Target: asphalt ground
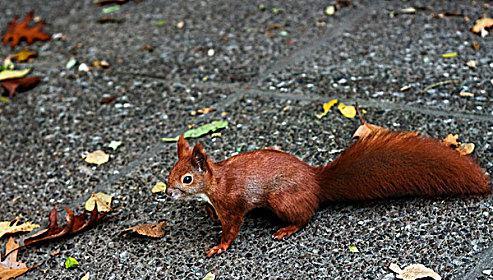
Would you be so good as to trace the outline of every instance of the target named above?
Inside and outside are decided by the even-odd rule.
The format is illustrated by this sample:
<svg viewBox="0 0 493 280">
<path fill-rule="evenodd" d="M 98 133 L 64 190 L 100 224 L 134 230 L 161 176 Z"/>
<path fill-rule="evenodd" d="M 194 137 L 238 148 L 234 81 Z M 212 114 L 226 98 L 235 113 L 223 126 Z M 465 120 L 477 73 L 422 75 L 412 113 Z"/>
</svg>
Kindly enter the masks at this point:
<svg viewBox="0 0 493 280">
<path fill-rule="evenodd" d="M 282 243 L 271 239 L 271 234 L 282 224 L 268 213 L 256 212 L 248 216 L 237 239 L 227 253 L 210 259 L 205 257 L 205 251 L 219 241 L 221 228 L 208 219 L 202 203 L 193 201 L 172 201 L 164 196 L 151 195 L 150 189 L 159 180 L 164 180 L 177 157 L 174 145 L 160 142 L 160 136 L 173 136 L 193 125 L 197 126 L 218 119 L 227 119 L 230 124 L 220 138 L 203 137 L 199 139 L 213 158 L 220 161 L 239 152 L 275 145 L 317 166 L 332 160 L 349 144 L 358 122 L 343 117 L 334 110 L 321 120 L 314 117 L 324 102 L 336 97 L 347 103 L 357 103 L 367 111 L 365 118 L 372 123 L 398 130 L 413 130 L 439 139 L 450 133 L 459 133 L 464 142 L 472 142 L 477 146 L 472 156 L 491 174 L 493 170 L 493 68 L 492 35 L 482 38 L 469 32 L 474 20 L 483 14 L 492 16 L 492 10 L 481 1 L 353 1 L 353 6 L 338 10 L 332 18 L 323 14 L 328 1 L 145 1 L 138 3 L 131 1 L 111 16 L 124 22 L 100 24 L 101 10 L 90 1 L 0 1 L 0 26 L 5 26 L 14 15 L 22 15 L 32 9 L 48 23 L 46 29 L 52 33 L 62 32 L 68 40 L 37 43 L 31 47 L 40 53 L 30 64 L 44 80 L 36 89 L 18 95 L 8 104 L 0 104 L 0 220 L 9 220 L 19 215 L 45 226 L 48 211 L 56 204 L 79 209 L 92 192 L 103 191 L 114 196 L 115 211 L 107 221 L 84 233 L 22 252 L 18 258 L 30 264 L 45 263 L 23 277 L 27 279 L 78 279 L 88 271 L 93 279 L 200 279 L 210 271 L 224 279 L 394 279 L 388 266 L 395 262 L 402 267 L 414 263 L 421 263 L 435 270 L 445 279 L 493 279 L 483 272 L 493 269 L 493 197 L 388 200 L 361 204 L 337 204 L 321 209 L 306 228 Z M 120 231 L 134 224 L 166 220 L 166 237 L 157 240 L 121 235 Z M 95 59 L 109 60 L 111 68 L 86 73 L 64 67 L 71 57 L 88 64 Z M 81 155 L 101 148 L 111 154 L 110 162 L 97 167 L 84 163 Z M 389 12 L 412 6 L 431 8 L 390 18 Z M 472 20 L 466 23 L 462 17 L 434 18 L 432 12 L 461 12 Z M 71 271 L 62 265 L 67 256 L 75 257 L 81 265 Z M 190 111 L 209 106 L 216 108 L 214 113 L 193 117 Z M 115 152 L 105 146 L 112 140 L 120 140 L 124 144 Z M 100 105 L 101 97 L 118 96 L 112 105 Z M 22 48 L 1 47 L 0 53 L 3 57 Z M 459 54 L 456 58 L 444 59 L 441 54 L 455 51 Z M 464 63 L 476 59 L 478 68 L 472 70 Z M 470 48 L 473 41 L 481 43 L 480 51 Z M 154 46 L 152 53 L 141 49 L 146 44 Z M 474 97 L 460 97 L 462 91 L 474 93 Z M 176 29 L 176 22 L 185 21 L 184 29 Z M 351 244 L 357 245 L 358 253 L 348 251 Z M 453 81 L 427 90 L 431 84 Z M 53 250 L 61 250 L 58 256 L 49 256 Z"/>
</svg>

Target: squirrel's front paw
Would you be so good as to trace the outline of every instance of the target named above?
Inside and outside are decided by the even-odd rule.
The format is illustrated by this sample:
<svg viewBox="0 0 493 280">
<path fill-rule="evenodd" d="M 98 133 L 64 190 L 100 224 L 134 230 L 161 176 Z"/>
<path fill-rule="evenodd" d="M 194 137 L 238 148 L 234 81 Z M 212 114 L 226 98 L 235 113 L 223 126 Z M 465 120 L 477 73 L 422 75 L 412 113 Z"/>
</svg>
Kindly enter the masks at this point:
<svg viewBox="0 0 493 280">
<path fill-rule="evenodd" d="M 220 254 L 226 251 L 229 246 L 225 244 L 219 244 L 219 245 L 212 247 L 214 248 L 209 249 L 207 253 L 207 257 L 212 257 L 212 256 Z"/>
</svg>

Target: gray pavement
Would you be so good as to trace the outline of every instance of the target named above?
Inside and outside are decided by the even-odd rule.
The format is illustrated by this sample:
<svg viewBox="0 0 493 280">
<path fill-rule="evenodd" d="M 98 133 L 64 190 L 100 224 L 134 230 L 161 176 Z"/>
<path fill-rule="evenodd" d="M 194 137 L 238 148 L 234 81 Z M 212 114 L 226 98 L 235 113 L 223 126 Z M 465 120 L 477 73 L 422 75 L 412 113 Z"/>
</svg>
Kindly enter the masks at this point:
<svg viewBox="0 0 493 280">
<path fill-rule="evenodd" d="M 46 263 L 24 276 L 29 279 L 78 279 L 88 271 L 93 279 L 200 279 L 210 271 L 223 279 L 392 279 L 388 266 L 393 262 L 403 266 L 418 262 L 432 268 L 446 279 L 493 279 L 482 272 L 493 269 L 493 197 L 450 198 L 433 200 L 406 199 L 354 204 L 331 205 L 319 211 L 305 229 L 283 242 L 273 241 L 270 236 L 281 223 L 267 213 L 255 212 L 248 216 L 236 241 L 227 253 L 210 259 L 205 258 L 205 251 L 219 241 L 221 228 L 208 219 L 202 203 L 192 201 L 178 202 L 150 194 L 150 188 L 159 180 L 164 180 L 176 159 L 175 145 L 159 142 L 161 136 L 174 136 L 191 125 L 200 125 L 216 119 L 228 119 L 230 125 L 221 138 L 204 137 L 200 140 L 215 160 L 221 160 L 238 152 L 275 145 L 315 165 L 330 161 L 347 146 L 358 122 L 343 117 L 334 111 L 321 120 L 314 117 L 322 103 L 334 98 L 350 103 L 358 102 L 367 112 L 366 119 L 373 123 L 398 130 L 415 130 L 434 137 L 443 137 L 449 133 L 459 133 L 464 141 L 477 144 L 473 155 L 490 174 L 493 170 L 493 35 L 482 39 L 468 31 L 475 19 L 484 14 L 492 16 L 493 10 L 479 1 L 353 1 L 354 6 L 339 10 L 333 18 L 322 14 L 329 1 L 145 1 L 138 3 L 130 1 L 113 17 L 124 19 L 123 23 L 98 24 L 102 9 L 87 1 L 0 1 L 0 26 L 4 27 L 14 15 L 22 15 L 32 9 L 49 23 L 47 30 L 52 33 L 64 33 L 68 40 L 33 44 L 40 54 L 32 63 L 34 74 L 44 76 L 43 82 L 34 90 L 16 95 L 10 104 L 0 104 L 0 221 L 20 216 L 45 225 L 47 214 L 54 204 L 79 208 L 92 192 L 103 191 L 115 196 L 115 214 L 105 222 L 82 234 L 22 252 L 19 257 L 30 264 Z M 164 239 L 155 240 L 119 235 L 120 230 L 137 223 L 161 220 L 168 222 Z M 71 56 L 88 64 L 94 59 L 106 59 L 112 64 L 109 70 L 93 70 L 88 74 L 64 68 Z M 389 18 L 389 12 L 411 6 L 427 6 L 436 11 L 461 12 L 472 19 L 467 23 L 460 17 L 433 18 L 431 9 Z M 89 166 L 81 158 L 82 154 L 102 148 L 111 153 L 111 161 L 98 167 Z M 211 105 L 218 111 L 202 116 L 191 116 L 190 111 Z M 67 271 L 62 264 L 69 255 L 80 261 L 80 267 Z M 111 105 L 98 104 L 102 97 L 116 94 L 119 98 Z M 115 152 L 104 147 L 113 139 L 125 143 Z M 447 80 L 456 81 L 424 92 L 428 85 Z M 265 29 L 278 23 L 283 27 L 267 37 Z M 458 58 L 442 59 L 440 54 L 453 51 L 459 52 Z M 469 59 L 478 61 L 477 69 L 469 69 L 465 64 Z M 0 47 L 1 58 L 12 52 L 9 47 Z M 470 47 L 472 41 L 478 41 L 482 48 L 477 52 Z M 352 254 L 347 247 L 354 243 L 361 252 Z M 144 44 L 154 45 L 154 52 L 142 51 Z M 460 91 L 473 92 L 475 97 L 460 97 Z M 186 27 L 181 30 L 174 26 L 182 19 Z M 60 250 L 60 256 L 49 257 L 52 250 Z M 165 19 L 165 26 L 156 26 L 154 22 Z M 283 12 L 273 13 L 272 8 L 281 8 Z M 257 7 L 265 4 L 265 12 Z"/>
</svg>

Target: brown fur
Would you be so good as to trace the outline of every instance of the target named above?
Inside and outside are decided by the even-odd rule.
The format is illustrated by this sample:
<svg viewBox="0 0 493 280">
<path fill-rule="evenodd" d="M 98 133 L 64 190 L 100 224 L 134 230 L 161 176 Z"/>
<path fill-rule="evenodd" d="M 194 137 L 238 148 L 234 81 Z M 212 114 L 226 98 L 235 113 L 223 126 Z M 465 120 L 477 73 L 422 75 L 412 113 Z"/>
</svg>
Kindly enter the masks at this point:
<svg viewBox="0 0 493 280">
<path fill-rule="evenodd" d="M 208 257 L 224 252 L 237 236 L 245 214 L 255 208 L 268 208 L 287 223 L 286 227 L 280 229 L 272 236 L 276 239 L 283 239 L 289 236 L 307 224 L 321 203 L 330 201 L 359 200 L 363 201 L 380 198 L 407 196 L 409 195 L 434 197 L 444 195 L 473 194 L 488 193 L 488 178 L 477 164 L 471 158 L 463 156 L 436 140 L 409 133 L 400 133 L 383 131 L 363 138 L 342 153 L 340 157 L 324 167 L 313 167 L 290 154 L 272 149 L 266 149 L 239 154 L 221 162 L 215 163 L 209 159 L 201 145 L 197 144 L 192 150 L 182 135 L 178 142 L 178 150 L 179 160 L 175 165 L 169 175 L 167 193 L 176 198 L 186 196 L 202 195 L 208 198 L 222 225 L 222 234 L 221 243 L 208 251 Z M 193 176 L 193 182 L 185 184 L 183 181 L 184 176 Z"/>
</svg>

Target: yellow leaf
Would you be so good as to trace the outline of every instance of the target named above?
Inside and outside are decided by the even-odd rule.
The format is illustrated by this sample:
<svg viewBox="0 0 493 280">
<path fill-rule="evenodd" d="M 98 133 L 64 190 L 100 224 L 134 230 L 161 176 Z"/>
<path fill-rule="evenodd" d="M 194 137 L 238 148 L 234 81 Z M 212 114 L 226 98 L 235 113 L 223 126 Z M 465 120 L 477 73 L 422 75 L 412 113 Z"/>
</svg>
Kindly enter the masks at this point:
<svg viewBox="0 0 493 280">
<path fill-rule="evenodd" d="M 15 221 L 12 225 L 12 223 L 7 221 L 5 222 L 0 222 L 0 238 L 7 234 L 11 234 L 19 232 L 29 232 L 36 228 L 40 227 L 39 226 L 38 224 L 33 224 L 30 222 L 28 222 L 18 225 L 18 221 Z"/>
<path fill-rule="evenodd" d="M 160 181 L 156 183 L 151 190 L 152 193 L 164 192 L 166 191 L 166 187 L 167 187 L 165 183 Z"/>
<path fill-rule="evenodd" d="M 354 118 L 356 115 L 356 110 L 354 106 L 348 106 L 343 103 L 339 103 L 338 108 L 338 109 L 344 117 L 349 118 Z"/>
<path fill-rule="evenodd" d="M 472 32 L 476 33 L 480 33 L 482 29 L 493 27 L 493 18 L 481 18 L 476 21 L 474 26 L 471 29 Z"/>
<path fill-rule="evenodd" d="M 450 53 L 445 53 L 440 56 L 443 58 L 454 58 L 458 56 L 458 53 L 456 52 L 448 52 Z"/>
<path fill-rule="evenodd" d="M 88 211 L 92 211 L 94 208 L 96 204 L 98 212 L 108 212 L 111 210 L 111 206 L 112 196 L 101 192 L 97 193 L 93 193 L 90 198 L 86 201 L 85 205 L 85 209 Z"/>
<path fill-rule="evenodd" d="M 328 114 L 328 113 L 332 107 L 336 104 L 337 104 L 338 100 L 339 99 L 333 99 L 323 104 L 323 112 L 318 114 L 316 114 L 316 117 L 320 119 L 321 118 Z"/>
<path fill-rule="evenodd" d="M 28 69 L 18 70 L 5 70 L 0 72 L 0 81 L 3 80 L 18 78 L 21 78 L 25 76 L 29 73 L 31 69 L 29 67 Z"/>
<path fill-rule="evenodd" d="M 85 160 L 87 163 L 99 165 L 106 163 L 109 159 L 109 155 L 104 152 L 104 151 L 101 150 L 97 150 L 93 152 L 88 154 L 85 158 Z"/>
<path fill-rule="evenodd" d="M 14 55 L 15 60 L 19 62 L 24 62 L 31 58 L 37 57 L 37 53 L 29 50 L 28 49 L 24 49 Z"/>
</svg>

